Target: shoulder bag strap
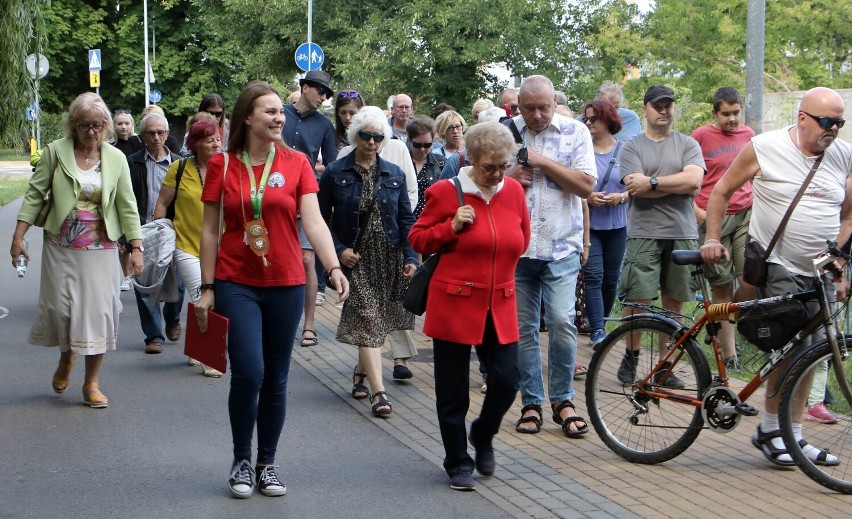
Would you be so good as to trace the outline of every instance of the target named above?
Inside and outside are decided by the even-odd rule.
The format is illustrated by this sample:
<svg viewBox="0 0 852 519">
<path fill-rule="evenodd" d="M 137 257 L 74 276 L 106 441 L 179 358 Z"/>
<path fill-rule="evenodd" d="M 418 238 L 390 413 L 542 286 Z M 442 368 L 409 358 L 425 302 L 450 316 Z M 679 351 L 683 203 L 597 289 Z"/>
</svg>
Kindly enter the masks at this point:
<svg viewBox="0 0 852 519">
<path fill-rule="evenodd" d="M 513 135 L 517 144 L 523 144 L 523 139 L 518 128 L 513 119 L 510 119 L 508 126 Z"/>
<path fill-rule="evenodd" d="M 225 151 L 224 154 L 224 163 L 222 181 L 222 191 L 220 200 L 220 204 L 219 235 L 219 247 L 221 247 L 221 242 L 223 234 L 224 228 L 224 195 L 226 187 L 225 181 L 227 174 L 229 162 L 229 152 Z"/>
<path fill-rule="evenodd" d="M 459 207 L 464 206 L 464 198 L 462 189 L 458 178 L 457 176 L 452 178 L 453 183 L 454 183 L 459 203 Z"/>
<path fill-rule="evenodd" d="M 780 236 L 786 226 L 791 215 L 794 209 L 800 200 L 811 181 L 815 175 L 822 161 L 824 154 L 821 154 L 814 163 L 808 175 L 788 208 L 777 229 L 764 254 L 764 260 L 766 260 L 769 256 Z"/>
<path fill-rule="evenodd" d="M 603 179 L 600 183 L 596 190 L 600 192 L 604 187 L 610 178 L 611 172 L 618 157 L 619 151 L 622 144 L 621 141 L 616 141 L 615 149 L 612 157 L 610 160 L 608 168 Z"/>
</svg>

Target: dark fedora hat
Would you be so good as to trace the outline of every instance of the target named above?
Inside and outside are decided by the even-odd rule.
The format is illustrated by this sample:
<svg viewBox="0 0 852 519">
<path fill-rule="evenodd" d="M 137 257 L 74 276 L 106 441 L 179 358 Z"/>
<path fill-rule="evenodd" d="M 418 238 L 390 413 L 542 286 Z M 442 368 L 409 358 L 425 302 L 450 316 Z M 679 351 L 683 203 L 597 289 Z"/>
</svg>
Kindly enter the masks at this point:
<svg viewBox="0 0 852 519">
<path fill-rule="evenodd" d="M 329 83 L 330 81 L 330 75 L 324 71 L 318 70 L 313 70 L 306 73 L 305 77 L 299 80 L 300 87 L 306 83 L 310 83 L 320 85 L 326 88 L 330 93 L 329 98 L 333 96 L 334 92 Z"/>
</svg>

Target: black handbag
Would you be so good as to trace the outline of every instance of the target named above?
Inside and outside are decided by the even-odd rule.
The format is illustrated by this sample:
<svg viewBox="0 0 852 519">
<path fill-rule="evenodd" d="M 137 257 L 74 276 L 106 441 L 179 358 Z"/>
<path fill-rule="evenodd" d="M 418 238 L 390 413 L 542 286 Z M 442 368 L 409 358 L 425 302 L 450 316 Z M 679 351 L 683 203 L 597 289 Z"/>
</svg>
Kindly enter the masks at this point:
<svg viewBox="0 0 852 519">
<path fill-rule="evenodd" d="M 737 322 L 737 331 L 749 342 L 764 352 L 768 353 L 774 350 L 781 348 L 791 341 L 807 322 L 809 318 L 804 304 L 797 300 L 787 300 L 777 303 L 761 304 L 750 307 L 740 312 Z"/>
<path fill-rule="evenodd" d="M 416 315 L 421 315 L 425 312 L 427 301 L 429 284 L 432 276 L 440 260 L 442 254 L 446 249 L 445 245 L 435 254 L 422 263 L 410 280 L 404 296 L 403 307 L 408 311 Z M 452 178 L 455 185 L 459 203 L 459 207 L 464 205 L 463 193 L 457 176 Z"/>
</svg>

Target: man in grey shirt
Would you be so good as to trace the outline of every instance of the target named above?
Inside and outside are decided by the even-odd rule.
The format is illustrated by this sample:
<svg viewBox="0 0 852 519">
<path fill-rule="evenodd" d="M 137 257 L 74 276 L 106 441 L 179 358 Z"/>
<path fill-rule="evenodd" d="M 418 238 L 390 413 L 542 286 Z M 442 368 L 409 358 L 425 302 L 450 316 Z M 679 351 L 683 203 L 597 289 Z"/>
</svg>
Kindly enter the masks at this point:
<svg viewBox="0 0 852 519">
<path fill-rule="evenodd" d="M 672 251 L 680 249 L 697 250 L 698 231 L 693 210 L 693 198 L 701 188 L 705 165 L 700 145 L 690 137 L 673 130 L 675 111 L 675 93 L 667 86 L 655 85 L 646 90 L 643 110 L 646 120 L 646 131 L 624 144 L 620 157 L 622 180 L 630 194 L 630 204 L 628 210 L 628 241 L 621 281 L 621 287 L 629 302 L 647 304 L 657 296 L 660 287 L 664 309 L 680 313 L 684 302 L 692 298 L 690 270 L 688 266 L 675 265 L 670 258 Z M 618 372 L 618 380 L 626 385 L 634 383 L 640 348 L 638 339 L 628 346 Z M 655 382 L 677 389 L 683 388 L 685 384 L 672 373 Z M 634 308 L 625 306 L 624 317 L 632 315 Z"/>
</svg>

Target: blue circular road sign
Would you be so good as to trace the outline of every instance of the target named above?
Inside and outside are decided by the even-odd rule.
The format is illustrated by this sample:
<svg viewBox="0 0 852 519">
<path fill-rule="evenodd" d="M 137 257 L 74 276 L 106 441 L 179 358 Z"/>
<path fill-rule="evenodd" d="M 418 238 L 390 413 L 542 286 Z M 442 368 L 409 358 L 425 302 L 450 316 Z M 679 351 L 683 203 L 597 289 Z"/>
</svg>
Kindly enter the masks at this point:
<svg viewBox="0 0 852 519">
<path fill-rule="evenodd" d="M 157 103 L 161 100 L 163 96 L 161 91 L 159 90 L 153 89 L 155 90 L 150 90 L 149 95 L 149 102 L 152 103 Z"/>
<path fill-rule="evenodd" d="M 295 60 L 298 67 L 305 72 L 320 69 L 324 61 L 324 55 L 323 51 L 318 44 L 311 42 L 306 42 L 299 46 L 295 54 Z"/>
</svg>

